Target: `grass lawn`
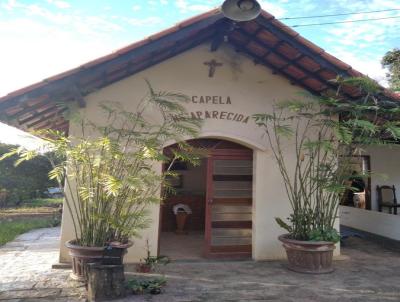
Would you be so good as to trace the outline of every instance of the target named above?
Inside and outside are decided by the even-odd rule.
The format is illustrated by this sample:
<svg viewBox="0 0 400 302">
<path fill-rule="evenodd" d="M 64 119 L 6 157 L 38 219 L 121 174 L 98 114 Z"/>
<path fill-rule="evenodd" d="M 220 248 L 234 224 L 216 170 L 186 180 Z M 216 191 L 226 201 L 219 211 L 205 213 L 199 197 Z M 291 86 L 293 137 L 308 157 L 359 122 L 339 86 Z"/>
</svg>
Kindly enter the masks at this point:
<svg viewBox="0 0 400 302">
<path fill-rule="evenodd" d="M 48 198 L 44 198 L 40 199 L 34 199 L 23 203 L 18 206 L 11 206 L 3 208 L 0 208 L 0 219 L 5 216 L 17 215 L 22 214 L 46 213 L 52 213 L 58 210 L 62 206 L 63 200 L 62 198 L 56 198 L 52 199 Z"/>
<path fill-rule="evenodd" d="M 35 229 L 55 226 L 59 224 L 59 218 L 53 217 L 23 217 L 10 220 L 12 219 L 6 219 L 0 220 L 0 246 L 12 240 L 19 235 L 28 231 Z"/>
<path fill-rule="evenodd" d="M 19 235 L 34 229 L 57 226 L 60 222 L 60 215 L 59 206 L 62 205 L 63 199 L 61 198 L 56 199 L 44 198 L 42 199 L 35 199 L 28 202 L 24 203 L 17 207 L 11 207 L 0 209 L 0 246 L 12 240 Z"/>
<path fill-rule="evenodd" d="M 36 199 L 31 200 L 28 202 L 24 202 L 22 206 L 25 207 L 47 207 L 45 206 L 53 207 L 57 207 L 63 204 L 63 198 L 38 198 Z"/>
</svg>

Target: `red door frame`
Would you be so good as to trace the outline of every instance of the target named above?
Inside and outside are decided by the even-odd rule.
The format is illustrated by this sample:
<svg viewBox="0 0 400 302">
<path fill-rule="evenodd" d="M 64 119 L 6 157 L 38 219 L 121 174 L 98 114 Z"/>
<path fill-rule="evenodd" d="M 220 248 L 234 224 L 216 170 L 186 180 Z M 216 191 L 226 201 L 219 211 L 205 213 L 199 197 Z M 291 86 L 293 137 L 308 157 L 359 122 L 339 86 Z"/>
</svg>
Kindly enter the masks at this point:
<svg viewBox="0 0 400 302">
<path fill-rule="evenodd" d="M 243 160 L 249 159 L 253 160 L 253 150 L 249 149 L 209 149 L 209 155 L 207 159 L 207 164 L 206 197 L 205 201 L 206 205 L 205 222 L 205 229 L 204 252 L 204 256 L 207 258 L 211 258 L 217 256 L 212 254 L 210 250 L 211 244 L 211 203 L 208 202 L 210 197 L 212 197 L 212 189 L 213 185 L 212 181 L 213 169 L 213 159 L 229 159 L 236 160 L 245 159 Z M 157 244 L 157 255 L 160 256 L 160 240 L 162 227 L 162 223 L 163 205 L 160 203 L 159 212 L 158 241 Z M 163 164 L 162 169 L 163 173 L 165 168 Z M 232 259 L 236 255 L 232 254 Z M 160 193 L 162 195 L 162 187 Z"/>
<path fill-rule="evenodd" d="M 211 209 L 213 201 L 213 161 L 217 159 L 226 160 L 253 160 L 253 151 L 250 149 L 214 149 L 210 151 L 207 161 L 206 200 L 205 227 L 205 233 L 204 256 L 207 258 L 221 257 L 228 258 L 234 258 L 243 256 L 243 253 L 226 253 L 216 254 L 211 252 L 212 213 Z"/>
</svg>

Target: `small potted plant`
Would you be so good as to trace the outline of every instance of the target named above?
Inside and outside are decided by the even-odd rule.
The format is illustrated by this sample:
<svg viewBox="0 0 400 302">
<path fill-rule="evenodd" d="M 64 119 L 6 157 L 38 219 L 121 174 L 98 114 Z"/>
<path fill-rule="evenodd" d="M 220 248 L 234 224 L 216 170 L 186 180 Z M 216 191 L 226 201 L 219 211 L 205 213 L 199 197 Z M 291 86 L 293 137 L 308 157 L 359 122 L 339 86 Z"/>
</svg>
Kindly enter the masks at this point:
<svg viewBox="0 0 400 302">
<path fill-rule="evenodd" d="M 278 237 L 287 253 L 289 270 L 306 273 L 327 273 L 333 270 L 332 261 L 335 244 L 341 238 L 335 227 L 341 195 L 349 188 L 348 180 L 351 176 L 350 163 L 352 156 L 361 154 L 363 146 L 370 144 L 384 144 L 398 140 L 400 129 L 397 121 L 388 120 L 388 110 L 376 96 L 379 92 L 379 87 L 368 79 L 347 79 L 338 81 L 339 85 L 356 85 L 363 93 L 363 97 L 358 101 L 346 102 L 336 97 L 324 97 L 304 96 L 304 98 L 286 101 L 275 104 L 271 113 L 253 115 L 256 123 L 263 128 L 271 150 L 282 178 L 292 212 L 286 221 L 280 218 L 276 218 L 277 223 L 288 232 Z"/>
<path fill-rule="evenodd" d="M 147 245 L 147 254 L 146 258 L 142 259 L 142 261 L 138 264 L 136 268 L 137 272 L 144 273 L 148 273 L 153 272 L 157 265 L 166 265 L 171 262 L 170 261 L 169 257 L 165 256 L 151 256 L 151 254 L 148 241 L 146 241 Z"/>
<path fill-rule="evenodd" d="M 143 262 L 142 262 L 137 265 L 137 271 L 141 273 L 146 273 L 153 272 L 157 265 L 165 265 L 169 263 L 170 261 L 168 257 L 166 256 L 152 256 L 148 255 L 147 257 L 143 259 Z"/>
</svg>

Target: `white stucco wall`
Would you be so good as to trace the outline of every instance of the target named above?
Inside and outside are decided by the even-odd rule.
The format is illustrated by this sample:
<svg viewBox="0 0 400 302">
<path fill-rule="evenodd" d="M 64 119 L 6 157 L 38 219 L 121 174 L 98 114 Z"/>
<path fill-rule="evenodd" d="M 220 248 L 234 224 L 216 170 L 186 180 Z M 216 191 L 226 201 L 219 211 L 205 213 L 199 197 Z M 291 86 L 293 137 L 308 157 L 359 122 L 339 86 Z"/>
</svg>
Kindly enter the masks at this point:
<svg viewBox="0 0 400 302">
<path fill-rule="evenodd" d="M 231 49 L 223 45 L 217 52 L 211 53 L 208 45 L 202 45 L 198 47 L 93 93 L 86 97 L 87 107 L 82 109 L 82 113 L 91 120 L 98 123 L 102 121 L 102 116 L 98 107 L 99 103 L 107 100 L 121 102 L 127 110 L 134 110 L 138 101 L 146 94 L 147 90 L 144 79 L 148 79 L 156 90 L 162 90 L 179 92 L 192 96 L 221 96 L 225 98 L 229 96 L 232 104 L 228 105 L 216 104 L 187 104 L 188 110 L 195 112 L 204 110 L 236 113 L 249 116 L 255 113 L 269 112 L 274 101 L 295 97 L 301 89 L 290 84 L 285 78 L 275 75 L 264 66 L 256 65 L 250 60 L 238 54 Z M 288 217 L 290 209 L 279 172 L 267 146 L 266 140 L 262 136 L 263 132 L 251 121 L 243 123 L 226 119 L 227 113 L 224 119 L 206 119 L 202 128 L 200 137 L 211 137 L 231 140 L 247 146 L 254 150 L 253 212 L 253 258 L 258 260 L 284 258 L 285 253 L 276 237 L 284 232 L 275 222 L 275 217 Z M 144 231 L 141 239 L 136 239 L 133 247 L 129 249 L 126 262 L 136 262 L 145 256 L 145 240 L 149 239 L 151 251 L 156 255 L 158 235 L 159 207 L 154 205 L 151 214 L 152 226 Z M 63 215 L 61 243 L 73 237 L 71 224 L 67 214 Z M 208 77 L 208 67 L 203 63 L 212 59 L 223 63 L 223 67 L 218 67 L 213 78 Z M 68 261 L 67 252 L 62 243 L 60 261 Z M 73 136 L 76 130 L 71 126 L 70 132 Z M 292 152 L 292 148 L 288 145 L 287 152 Z M 340 253 L 338 248 L 336 254 Z"/>
<path fill-rule="evenodd" d="M 390 186 L 395 185 L 396 189 L 400 191 L 400 146 L 389 146 L 385 145 L 387 146 L 371 147 L 365 148 L 364 155 L 370 155 L 371 167 L 372 174 L 371 179 L 371 209 L 377 211 L 378 209 L 377 197 L 376 188 L 377 185 L 388 185 Z M 399 192 L 397 190 L 396 194 L 399 202 L 400 202 L 399 197 L 400 198 Z"/>
<path fill-rule="evenodd" d="M 388 238 L 396 240 L 400 240 L 400 216 L 391 214 L 350 207 L 344 206 L 340 206 L 340 218 L 341 224 L 350 227 Z"/>
</svg>

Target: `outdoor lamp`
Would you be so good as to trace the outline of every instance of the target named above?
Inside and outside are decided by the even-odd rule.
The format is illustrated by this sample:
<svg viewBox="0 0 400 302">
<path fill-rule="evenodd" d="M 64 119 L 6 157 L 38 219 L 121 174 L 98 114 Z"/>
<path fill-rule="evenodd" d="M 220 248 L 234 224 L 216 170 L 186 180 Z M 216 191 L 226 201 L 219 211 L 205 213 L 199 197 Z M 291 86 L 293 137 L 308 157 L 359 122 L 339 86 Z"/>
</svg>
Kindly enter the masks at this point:
<svg viewBox="0 0 400 302">
<path fill-rule="evenodd" d="M 261 7 L 259 3 L 255 0 L 225 0 L 222 5 L 221 10 L 224 16 L 229 19 L 239 22 L 244 21 L 248 21 L 254 19 L 259 15 L 261 11 Z"/>
</svg>

